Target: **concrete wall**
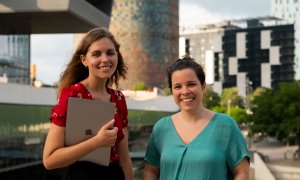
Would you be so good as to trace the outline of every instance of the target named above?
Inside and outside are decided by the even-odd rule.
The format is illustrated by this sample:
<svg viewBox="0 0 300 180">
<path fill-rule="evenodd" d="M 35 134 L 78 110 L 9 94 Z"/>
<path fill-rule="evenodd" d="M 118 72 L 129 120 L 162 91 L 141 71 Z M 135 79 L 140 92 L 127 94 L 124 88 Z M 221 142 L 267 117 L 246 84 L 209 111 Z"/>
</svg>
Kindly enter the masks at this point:
<svg viewBox="0 0 300 180">
<path fill-rule="evenodd" d="M 275 180 L 275 178 L 271 172 L 263 161 L 256 152 L 255 154 L 254 152 L 254 168 L 255 180 Z"/>
<path fill-rule="evenodd" d="M 52 88 L 38 88 L 31 86 L 18 84 L 8 83 L 0 83 L 0 103 L 18 104 L 39 105 L 55 105 L 57 101 L 56 98 L 56 89 Z"/>
</svg>

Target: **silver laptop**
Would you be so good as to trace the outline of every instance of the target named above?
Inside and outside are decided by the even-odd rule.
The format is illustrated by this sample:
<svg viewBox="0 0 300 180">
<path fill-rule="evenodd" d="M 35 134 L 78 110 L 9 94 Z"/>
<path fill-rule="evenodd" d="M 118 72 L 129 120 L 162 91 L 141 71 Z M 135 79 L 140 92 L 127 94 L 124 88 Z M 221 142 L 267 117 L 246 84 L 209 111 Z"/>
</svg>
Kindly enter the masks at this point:
<svg viewBox="0 0 300 180">
<path fill-rule="evenodd" d="M 68 100 L 67 118 L 66 122 L 65 139 L 65 145 L 69 146 L 77 144 L 90 138 L 96 134 L 102 126 L 114 118 L 115 110 L 115 106 L 113 103 L 96 100 L 83 99 L 70 97 Z M 98 164 L 102 165 L 107 166 L 109 165 L 110 157 L 110 153 L 111 147 L 106 147 L 104 148 L 99 148 L 91 152 L 82 158 L 81 161 L 89 161 Z"/>
</svg>

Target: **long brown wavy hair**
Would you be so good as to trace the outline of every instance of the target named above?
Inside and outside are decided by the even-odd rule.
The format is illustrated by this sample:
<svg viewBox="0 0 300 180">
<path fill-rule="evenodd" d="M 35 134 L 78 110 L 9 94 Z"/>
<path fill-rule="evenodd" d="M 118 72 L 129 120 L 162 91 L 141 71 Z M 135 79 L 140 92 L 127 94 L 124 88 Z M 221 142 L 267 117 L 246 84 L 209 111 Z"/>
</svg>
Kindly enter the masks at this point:
<svg viewBox="0 0 300 180">
<path fill-rule="evenodd" d="M 58 95 L 60 94 L 61 90 L 65 87 L 79 82 L 87 78 L 89 74 L 88 70 L 82 63 L 80 57 L 80 55 L 86 55 L 87 52 L 90 46 L 96 41 L 105 37 L 110 39 L 113 43 L 117 52 L 118 57 L 118 61 L 116 70 L 111 77 L 107 80 L 106 85 L 107 86 L 112 86 L 114 83 L 117 88 L 118 86 L 118 82 L 120 78 L 126 79 L 127 69 L 128 69 L 124 62 L 122 55 L 120 52 L 120 45 L 115 39 L 113 35 L 105 28 L 94 28 L 85 34 L 72 57 L 70 61 L 67 65 L 64 71 L 61 73 L 59 82 L 58 83 Z"/>
</svg>

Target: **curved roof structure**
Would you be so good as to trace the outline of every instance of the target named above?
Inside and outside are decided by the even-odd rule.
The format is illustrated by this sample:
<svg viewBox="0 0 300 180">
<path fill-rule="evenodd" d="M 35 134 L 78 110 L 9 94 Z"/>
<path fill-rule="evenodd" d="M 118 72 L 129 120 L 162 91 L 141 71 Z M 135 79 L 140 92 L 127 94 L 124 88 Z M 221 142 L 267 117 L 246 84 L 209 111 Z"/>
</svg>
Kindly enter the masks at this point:
<svg viewBox="0 0 300 180">
<path fill-rule="evenodd" d="M 0 34 L 42 34 L 65 33 L 82 33 L 96 27 L 108 27 L 110 18 L 113 1 L 111 0 L 36 0 L 0 0 Z"/>
</svg>

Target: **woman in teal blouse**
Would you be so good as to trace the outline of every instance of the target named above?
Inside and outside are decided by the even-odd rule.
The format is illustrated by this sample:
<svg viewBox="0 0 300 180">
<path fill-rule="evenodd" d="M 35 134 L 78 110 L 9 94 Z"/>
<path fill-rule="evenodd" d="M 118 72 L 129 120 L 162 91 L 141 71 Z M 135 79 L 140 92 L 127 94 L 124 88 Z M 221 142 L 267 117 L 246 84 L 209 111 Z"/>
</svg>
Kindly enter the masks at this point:
<svg viewBox="0 0 300 180">
<path fill-rule="evenodd" d="M 150 138 L 145 157 L 144 180 L 152 180 L 156 179 L 167 180 L 219 180 L 234 179 L 247 180 L 249 176 L 249 153 L 244 139 L 235 121 L 230 117 L 224 114 L 214 112 L 203 107 L 202 103 L 205 87 L 205 75 L 201 66 L 189 57 L 184 57 L 183 59 L 179 59 L 172 65 L 168 69 L 168 82 L 175 102 L 180 108 L 179 112 L 171 116 L 164 117 L 157 122 L 154 127 Z"/>
</svg>

